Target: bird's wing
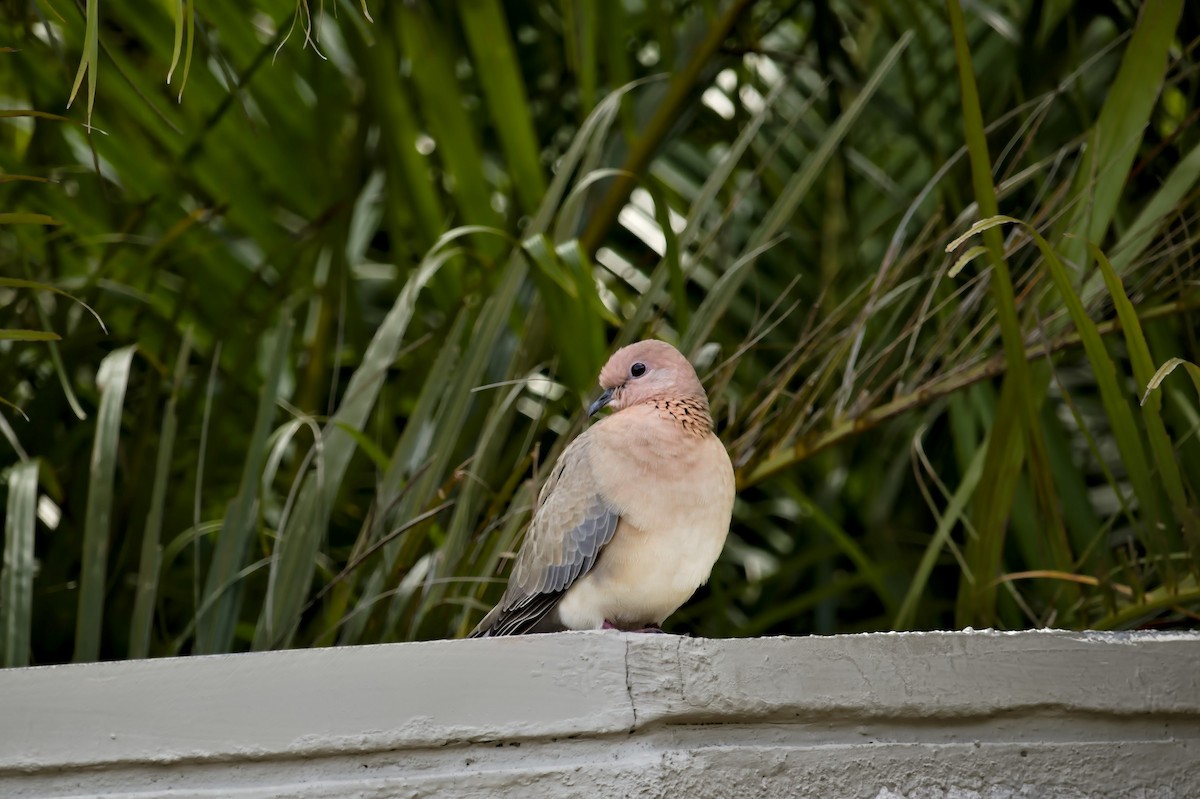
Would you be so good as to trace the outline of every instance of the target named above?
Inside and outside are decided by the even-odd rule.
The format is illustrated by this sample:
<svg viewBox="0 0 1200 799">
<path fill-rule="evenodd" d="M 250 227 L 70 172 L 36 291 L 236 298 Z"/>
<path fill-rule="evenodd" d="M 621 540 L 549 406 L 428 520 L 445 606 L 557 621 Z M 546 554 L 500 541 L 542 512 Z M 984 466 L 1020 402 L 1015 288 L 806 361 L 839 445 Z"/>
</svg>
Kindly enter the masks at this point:
<svg viewBox="0 0 1200 799">
<path fill-rule="evenodd" d="M 542 492 L 509 581 L 507 589 L 499 604 L 489 613 L 471 635 L 508 635 L 529 632 L 554 608 L 568 587 L 592 568 L 601 550 L 613 538 L 621 516 L 598 488 L 592 469 L 590 437 L 586 431 L 564 450 Z"/>
</svg>

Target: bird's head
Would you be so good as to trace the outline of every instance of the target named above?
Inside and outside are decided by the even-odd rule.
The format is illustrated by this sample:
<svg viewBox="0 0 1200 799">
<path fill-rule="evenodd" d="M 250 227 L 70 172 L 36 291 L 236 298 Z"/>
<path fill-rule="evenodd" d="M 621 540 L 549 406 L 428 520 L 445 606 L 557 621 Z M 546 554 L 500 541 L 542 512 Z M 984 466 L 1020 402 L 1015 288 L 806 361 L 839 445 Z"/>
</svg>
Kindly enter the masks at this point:
<svg viewBox="0 0 1200 799">
<path fill-rule="evenodd" d="M 607 406 L 617 411 L 643 403 L 652 403 L 660 400 L 683 401 L 696 404 L 707 414 L 708 410 L 707 396 L 693 367 L 687 359 L 671 345 L 657 340 L 644 340 L 624 347 L 613 354 L 600 372 L 599 383 L 604 392 L 587 408 L 590 416 Z"/>
</svg>

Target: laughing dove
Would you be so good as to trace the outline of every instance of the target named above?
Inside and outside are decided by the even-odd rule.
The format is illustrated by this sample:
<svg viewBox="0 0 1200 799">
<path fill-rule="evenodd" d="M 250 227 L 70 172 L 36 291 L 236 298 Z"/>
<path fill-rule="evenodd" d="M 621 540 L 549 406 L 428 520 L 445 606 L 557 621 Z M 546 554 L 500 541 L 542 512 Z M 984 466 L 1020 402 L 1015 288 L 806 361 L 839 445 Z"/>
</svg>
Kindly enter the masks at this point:
<svg viewBox="0 0 1200 799">
<path fill-rule="evenodd" d="M 602 369 L 599 380 L 603 392 L 588 410 L 590 416 L 607 405 L 616 411 L 581 434 L 562 453 L 543 488 L 503 597 L 470 634 L 474 637 L 602 628 L 653 632 L 707 580 L 727 537 L 734 498 L 734 473 L 727 452 L 714 433 L 707 397 L 693 367 L 672 345 L 648 339 L 619 349 Z"/>
</svg>

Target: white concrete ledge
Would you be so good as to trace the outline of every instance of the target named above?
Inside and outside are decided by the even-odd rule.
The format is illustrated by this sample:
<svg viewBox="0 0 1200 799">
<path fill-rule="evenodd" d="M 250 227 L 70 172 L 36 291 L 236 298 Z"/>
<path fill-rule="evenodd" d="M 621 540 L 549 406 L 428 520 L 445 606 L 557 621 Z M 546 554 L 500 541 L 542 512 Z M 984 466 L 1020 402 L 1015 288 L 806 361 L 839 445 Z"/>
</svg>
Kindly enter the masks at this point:
<svg viewBox="0 0 1200 799">
<path fill-rule="evenodd" d="M 1073 632 L 888 634 L 719 641 L 618 633 L 583 633 L 0 670 L 0 798 L 128 796 L 148 797 L 633 796 L 947 797 L 1200 797 L 1200 633 L 1077 633 Z"/>
</svg>

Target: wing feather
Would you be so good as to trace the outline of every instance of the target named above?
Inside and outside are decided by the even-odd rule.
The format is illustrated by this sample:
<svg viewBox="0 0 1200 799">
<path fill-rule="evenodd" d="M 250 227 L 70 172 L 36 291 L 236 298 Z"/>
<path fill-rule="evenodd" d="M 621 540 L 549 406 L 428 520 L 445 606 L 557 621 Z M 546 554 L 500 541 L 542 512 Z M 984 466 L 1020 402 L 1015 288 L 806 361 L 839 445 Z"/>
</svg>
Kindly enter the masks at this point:
<svg viewBox="0 0 1200 799">
<path fill-rule="evenodd" d="M 565 591 L 580 577 L 591 569 L 604 546 L 610 542 L 621 516 L 598 488 L 592 471 L 590 439 L 586 432 L 570 444 L 561 456 L 539 496 L 538 505 L 528 528 L 505 593 L 501 600 L 472 633 L 471 637 L 519 634 L 535 630 L 553 610 Z"/>
</svg>

